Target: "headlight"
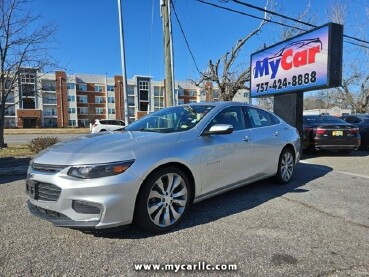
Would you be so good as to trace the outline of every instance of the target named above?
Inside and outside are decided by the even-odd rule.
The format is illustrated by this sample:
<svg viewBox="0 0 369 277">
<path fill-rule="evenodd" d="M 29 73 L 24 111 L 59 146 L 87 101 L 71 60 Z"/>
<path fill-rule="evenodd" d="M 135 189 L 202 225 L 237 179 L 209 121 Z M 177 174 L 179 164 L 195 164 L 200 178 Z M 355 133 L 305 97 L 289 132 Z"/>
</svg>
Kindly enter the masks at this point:
<svg viewBox="0 0 369 277">
<path fill-rule="evenodd" d="M 124 172 L 134 163 L 134 159 L 129 161 L 117 162 L 104 164 L 86 165 L 73 166 L 69 169 L 67 174 L 74 177 L 81 178 L 85 179 L 96 178 L 111 176 L 123 173 Z"/>
</svg>

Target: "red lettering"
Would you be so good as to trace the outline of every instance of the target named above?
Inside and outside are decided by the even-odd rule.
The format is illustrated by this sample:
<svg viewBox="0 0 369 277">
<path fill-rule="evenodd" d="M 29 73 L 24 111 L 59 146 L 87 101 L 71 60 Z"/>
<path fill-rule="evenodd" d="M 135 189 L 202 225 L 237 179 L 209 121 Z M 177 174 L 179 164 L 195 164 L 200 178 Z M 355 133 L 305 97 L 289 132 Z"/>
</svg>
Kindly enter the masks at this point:
<svg viewBox="0 0 369 277">
<path fill-rule="evenodd" d="M 309 64 L 315 63 L 316 58 L 316 54 L 320 53 L 320 46 L 315 46 L 317 47 L 312 47 L 308 49 L 304 50 L 295 53 L 294 54 L 293 49 L 287 49 L 283 54 L 281 58 L 281 65 L 284 70 L 289 70 L 293 68 L 294 67 L 300 67 Z"/>
<path fill-rule="evenodd" d="M 284 70 L 288 70 L 292 68 L 292 58 L 290 62 L 287 61 L 287 59 L 293 55 L 293 50 L 291 49 L 289 49 L 285 51 L 282 56 L 281 61 L 281 65 Z"/>
<path fill-rule="evenodd" d="M 293 59 L 293 63 L 294 67 L 299 67 L 307 64 L 307 55 L 308 51 L 307 50 L 303 50 L 303 51 L 298 52 L 294 55 Z"/>
<path fill-rule="evenodd" d="M 318 46 L 314 47 L 313 47 L 309 49 L 309 58 L 308 63 L 311 64 L 311 63 L 315 63 L 315 57 L 317 53 L 320 53 L 320 47 Z"/>
</svg>

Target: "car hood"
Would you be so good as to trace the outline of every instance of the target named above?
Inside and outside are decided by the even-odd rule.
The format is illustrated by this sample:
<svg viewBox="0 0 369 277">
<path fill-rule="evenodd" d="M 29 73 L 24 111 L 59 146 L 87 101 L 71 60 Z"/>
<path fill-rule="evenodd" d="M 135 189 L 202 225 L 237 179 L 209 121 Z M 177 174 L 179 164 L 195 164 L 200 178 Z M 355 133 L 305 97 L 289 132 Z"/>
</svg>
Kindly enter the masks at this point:
<svg viewBox="0 0 369 277">
<path fill-rule="evenodd" d="M 155 147 L 159 145 L 174 142 L 179 139 L 180 133 L 165 134 L 161 133 L 145 132 L 135 132 L 125 131 L 123 132 L 106 132 L 86 135 L 78 137 L 74 139 L 59 143 L 43 151 L 35 157 L 34 162 L 42 164 L 67 165 L 87 164 L 102 163 L 118 161 L 135 159 L 135 150 Z"/>
</svg>

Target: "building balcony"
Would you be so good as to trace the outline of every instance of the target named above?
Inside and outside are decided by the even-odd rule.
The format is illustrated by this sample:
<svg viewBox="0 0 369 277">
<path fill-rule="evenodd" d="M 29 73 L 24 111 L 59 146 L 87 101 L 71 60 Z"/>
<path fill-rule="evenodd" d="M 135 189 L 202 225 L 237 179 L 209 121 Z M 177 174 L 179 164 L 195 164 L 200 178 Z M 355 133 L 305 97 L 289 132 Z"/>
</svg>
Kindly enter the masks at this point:
<svg viewBox="0 0 369 277">
<path fill-rule="evenodd" d="M 46 105 L 56 105 L 57 104 L 57 100 L 49 100 L 45 101 L 44 99 L 43 104 Z"/>
<path fill-rule="evenodd" d="M 56 93 L 56 88 L 54 87 L 55 88 L 51 87 L 43 87 L 40 89 L 44 92 Z"/>
<path fill-rule="evenodd" d="M 57 115 L 57 113 L 55 112 L 43 112 L 43 116 L 46 117 L 56 117 Z"/>
</svg>

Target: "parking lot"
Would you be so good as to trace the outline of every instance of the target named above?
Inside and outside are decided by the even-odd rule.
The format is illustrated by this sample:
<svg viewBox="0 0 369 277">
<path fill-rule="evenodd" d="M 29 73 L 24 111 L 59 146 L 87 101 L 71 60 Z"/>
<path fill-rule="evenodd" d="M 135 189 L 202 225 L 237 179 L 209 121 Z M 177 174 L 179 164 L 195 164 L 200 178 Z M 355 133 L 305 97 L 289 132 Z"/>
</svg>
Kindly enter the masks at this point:
<svg viewBox="0 0 369 277">
<path fill-rule="evenodd" d="M 168 264 L 187 265 L 202 262 L 210 265 L 225 264 L 237 265 L 237 271 L 216 271 L 217 274 L 234 276 L 369 276 L 369 152 L 358 151 L 346 156 L 328 152 L 307 155 L 296 168 L 296 174 L 292 182 L 285 186 L 278 186 L 268 180 L 256 183 L 194 205 L 183 223 L 170 233 L 159 235 L 148 234 L 135 227 L 116 233 L 89 234 L 74 230 L 55 227 L 50 223 L 29 215 L 26 204 L 27 198 L 24 192 L 24 177 L 1 177 L 0 182 L 0 276 L 89 276 L 172 275 L 175 271 L 135 271 L 135 264 Z M 180 270 L 179 274 L 214 275 L 212 271 L 192 271 Z"/>
</svg>

